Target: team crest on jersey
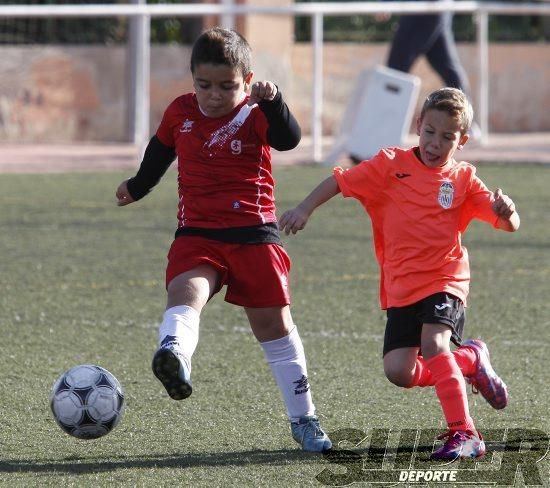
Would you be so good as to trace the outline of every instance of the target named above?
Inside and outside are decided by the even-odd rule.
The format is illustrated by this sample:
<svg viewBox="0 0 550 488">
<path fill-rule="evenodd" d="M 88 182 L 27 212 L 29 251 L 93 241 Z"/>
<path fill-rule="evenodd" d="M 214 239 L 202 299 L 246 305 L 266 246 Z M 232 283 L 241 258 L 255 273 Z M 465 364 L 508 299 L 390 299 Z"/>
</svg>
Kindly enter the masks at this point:
<svg viewBox="0 0 550 488">
<path fill-rule="evenodd" d="M 242 150 L 242 144 L 241 140 L 237 139 L 235 139 L 231 141 L 230 145 L 232 154 L 236 155 L 241 154 Z"/>
<path fill-rule="evenodd" d="M 183 123 L 180 129 L 180 132 L 183 133 L 187 133 L 191 131 L 192 129 L 193 123 L 194 121 L 187 119 L 183 122 Z"/>
<path fill-rule="evenodd" d="M 439 191 L 438 200 L 440 205 L 445 209 L 449 209 L 452 205 L 454 192 L 454 188 L 451 182 L 445 180 L 441 185 Z"/>
</svg>

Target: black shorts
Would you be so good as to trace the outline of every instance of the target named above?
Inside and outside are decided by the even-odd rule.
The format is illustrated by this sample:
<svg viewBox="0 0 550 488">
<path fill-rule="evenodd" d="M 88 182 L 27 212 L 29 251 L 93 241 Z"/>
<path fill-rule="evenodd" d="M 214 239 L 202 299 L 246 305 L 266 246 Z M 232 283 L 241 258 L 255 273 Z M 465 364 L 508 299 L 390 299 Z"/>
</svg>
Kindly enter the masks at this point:
<svg viewBox="0 0 550 488">
<path fill-rule="evenodd" d="M 465 320 L 465 312 L 463 302 L 455 296 L 445 292 L 441 292 L 429 296 L 411 305 L 403 307 L 394 307 L 388 308 L 383 350 L 383 355 L 392 350 L 404 347 L 420 347 L 422 327 L 424 323 L 448 325 L 452 330 L 451 341 L 460 347 Z"/>
</svg>

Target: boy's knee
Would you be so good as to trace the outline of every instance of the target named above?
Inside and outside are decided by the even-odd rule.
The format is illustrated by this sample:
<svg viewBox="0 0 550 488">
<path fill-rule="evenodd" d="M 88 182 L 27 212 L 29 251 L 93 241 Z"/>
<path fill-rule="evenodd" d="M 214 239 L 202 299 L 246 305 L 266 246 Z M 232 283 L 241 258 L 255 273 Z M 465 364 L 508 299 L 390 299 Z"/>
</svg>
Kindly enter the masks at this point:
<svg viewBox="0 0 550 488">
<path fill-rule="evenodd" d="M 410 371 L 394 367 L 388 365 L 384 365 L 384 371 L 386 376 L 388 380 L 396 386 L 406 388 L 410 386 L 413 380 L 413 373 Z"/>
</svg>

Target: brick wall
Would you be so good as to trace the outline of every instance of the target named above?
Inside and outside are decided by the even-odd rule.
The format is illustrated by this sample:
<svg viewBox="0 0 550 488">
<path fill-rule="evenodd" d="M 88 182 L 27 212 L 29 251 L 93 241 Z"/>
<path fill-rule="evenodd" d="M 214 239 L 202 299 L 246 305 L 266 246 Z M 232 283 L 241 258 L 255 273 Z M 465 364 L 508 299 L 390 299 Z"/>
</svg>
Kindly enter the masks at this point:
<svg viewBox="0 0 550 488">
<path fill-rule="evenodd" d="M 491 44 L 489 54 L 489 124 L 491 132 L 550 132 L 550 44 L 538 43 L 518 43 L 514 44 Z M 362 69 L 385 63 L 389 46 L 385 44 L 325 44 L 324 49 L 324 78 L 323 119 L 324 133 L 336 129 L 350 96 L 358 72 Z M 306 44 L 297 44 L 293 50 L 292 64 L 293 80 L 293 108 L 299 117 L 307 131 L 310 125 L 309 111 L 311 95 L 311 47 Z M 479 80 L 477 49 L 476 44 L 460 44 L 457 50 L 470 80 L 472 97 L 475 107 L 478 99 L 477 93 Z M 422 83 L 418 102 L 418 109 L 428 93 L 440 87 L 443 83 L 424 58 L 420 58 L 413 67 L 411 73 L 419 77 Z"/>
<path fill-rule="evenodd" d="M 0 141 L 68 142 L 73 141 L 91 141 L 114 142 L 127 140 L 127 61 L 125 47 L 55 47 L 33 46 L 11 47 L 1 46 L 0 54 Z M 497 132 L 550 131 L 550 46 L 545 44 L 490 45 L 490 131 Z M 272 23 L 263 24 L 265 19 L 258 18 L 248 26 L 248 37 L 253 48 L 255 79 L 271 79 L 279 85 L 305 132 L 309 132 L 312 79 L 311 50 L 308 44 L 272 43 L 273 39 L 265 34 Z M 324 48 L 324 103 L 323 120 L 324 132 L 328 134 L 336 131 L 352 90 L 355 78 L 360 69 L 384 62 L 388 46 L 384 44 L 326 44 Z M 151 117 L 150 130 L 154 131 L 167 104 L 178 95 L 192 89 L 189 65 L 189 48 L 178 46 L 154 46 L 152 50 L 151 77 Z M 421 100 L 431 90 L 441 86 L 440 81 L 424 60 L 420 60 L 411 71 L 422 79 Z M 478 82 L 476 45 L 459 45 L 459 53 L 475 90 Z M 287 22 L 274 25 L 283 39 L 292 39 Z"/>
</svg>

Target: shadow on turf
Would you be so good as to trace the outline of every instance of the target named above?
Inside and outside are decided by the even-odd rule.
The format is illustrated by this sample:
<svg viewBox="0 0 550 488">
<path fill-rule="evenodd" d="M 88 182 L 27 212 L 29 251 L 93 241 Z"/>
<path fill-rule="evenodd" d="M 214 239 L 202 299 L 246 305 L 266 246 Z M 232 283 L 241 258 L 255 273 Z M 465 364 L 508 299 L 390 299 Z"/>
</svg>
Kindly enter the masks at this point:
<svg viewBox="0 0 550 488">
<path fill-rule="evenodd" d="M 47 473 L 51 472 L 79 474 L 112 471 L 121 469 L 138 468 L 146 469 L 157 468 L 181 468 L 227 466 L 265 465 L 287 465 L 290 461 L 322 463 L 323 459 L 321 454 L 308 453 L 294 449 L 282 449 L 267 451 L 246 451 L 222 453 L 198 453 L 150 456 L 135 458 L 84 459 L 80 460 L 73 457 L 56 461 L 52 460 L 40 463 L 35 460 L 0 460 L 0 473 Z"/>
<path fill-rule="evenodd" d="M 433 445 L 419 445 L 415 447 L 407 445 L 389 449 L 385 444 L 376 443 L 365 448 L 337 448 L 322 454 L 304 452 L 298 449 L 285 449 L 265 451 L 255 450 L 220 453 L 198 453 L 148 456 L 136 458 L 83 459 L 72 456 L 58 461 L 54 460 L 40 463 L 35 460 L 0 460 L 0 473 L 62 473 L 79 474 L 96 473 L 133 468 L 143 469 L 160 468 L 180 468 L 259 465 L 287 465 L 291 462 L 315 464 L 354 464 L 361 459 L 364 468 L 370 464 L 381 465 L 389 457 L 416 455 L 419 463 L 429 463 Z M 536 444 L 543 441 L 542 445 L 531 450 L 531 456 L 541 461 L 549 452 L 548 440 L 547 436 L 542 437 L 536 433 L 532 434 L 505 442 L 499 441 L 486 441 L 488 452 L 500 452 L 514 454 L 519 454 L 523 442 Z M 462 460 L 467 463 L 477 460 Z"/>
</svg>

